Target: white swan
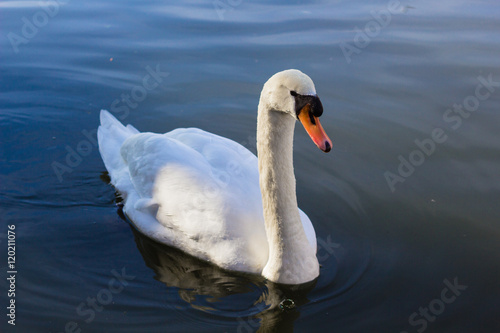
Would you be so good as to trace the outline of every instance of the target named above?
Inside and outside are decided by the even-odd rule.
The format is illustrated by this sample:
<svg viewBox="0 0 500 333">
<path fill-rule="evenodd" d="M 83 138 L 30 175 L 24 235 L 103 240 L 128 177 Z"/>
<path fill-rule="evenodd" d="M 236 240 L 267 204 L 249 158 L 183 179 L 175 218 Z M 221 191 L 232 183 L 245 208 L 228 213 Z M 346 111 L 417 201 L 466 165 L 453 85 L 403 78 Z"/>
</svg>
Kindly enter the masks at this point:
<svg viewBox="0 0 500 333">
<path fill-rule="evenodd" d="M 259 158 L 239 144 L 229 139 L 194 128 L 176 129 L 165 134 L 140 133 L 130 125 L 124 126 L 106 110 L 101 111 L 101 124 L 98 130 L 99 149 L 112 183 L 124 198 L 124 211 L 139 231 L 157 241 L 180 249 L 190 254 L 226 269 L 260 274 L 271 281 L 286 284 L 300 284 L 314 280 L 319 274 L 319 265 L 316 255 L 316 238 L 314 229 L 309 219 L 297 206 L 293 165 L 293 133 L 296 120 L 300 120 L 312 139 L 321 150 L 328 152 L 332 146 L 318 119 L 323 110 L 311 78 L 297 70 L 286 70 L 273 75 L 263 87 L 258 108 L 257 146 Z"/>
</svg>

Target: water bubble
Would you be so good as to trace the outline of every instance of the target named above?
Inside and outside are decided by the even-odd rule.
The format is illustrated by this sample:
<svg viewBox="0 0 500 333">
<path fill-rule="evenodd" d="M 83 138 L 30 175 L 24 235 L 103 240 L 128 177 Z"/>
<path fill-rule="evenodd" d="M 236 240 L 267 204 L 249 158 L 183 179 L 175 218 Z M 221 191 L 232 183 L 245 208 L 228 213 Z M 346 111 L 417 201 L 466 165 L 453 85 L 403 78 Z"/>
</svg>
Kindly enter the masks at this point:
<svg viewBox="0 0 500 333">
<path fill-rule="evenodd" d="M 288 310 L 294 309 L 296 305 L 295 306 L 295 302 L 291 299 L 284 299 L 279 305 L 280 309 L 285 311 Z"/>
</svg>

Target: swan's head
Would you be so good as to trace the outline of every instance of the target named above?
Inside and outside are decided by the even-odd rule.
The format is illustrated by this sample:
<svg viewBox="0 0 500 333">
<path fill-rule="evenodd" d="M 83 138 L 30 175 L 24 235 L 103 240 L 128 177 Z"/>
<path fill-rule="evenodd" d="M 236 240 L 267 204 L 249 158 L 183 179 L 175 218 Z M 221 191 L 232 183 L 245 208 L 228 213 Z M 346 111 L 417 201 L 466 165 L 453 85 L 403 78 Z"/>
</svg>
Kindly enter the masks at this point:
<svg viewBox="0 0 500 333">
<path fill-rule="evenodd" d="M 268 110 L 287 113 L 296 119 L 300 121 L 315 144 L 324 152 L 329 152 L 332 147 L 332 143 L 320 124 L 319 118 L 323 112 L 323 106 L 316 93 L 314 84 L 310 77 L 298 70 L 292 69 L 276 73 L 264 85 L 261 96 L 261 103 L 264 103 Z"/>
</svg>

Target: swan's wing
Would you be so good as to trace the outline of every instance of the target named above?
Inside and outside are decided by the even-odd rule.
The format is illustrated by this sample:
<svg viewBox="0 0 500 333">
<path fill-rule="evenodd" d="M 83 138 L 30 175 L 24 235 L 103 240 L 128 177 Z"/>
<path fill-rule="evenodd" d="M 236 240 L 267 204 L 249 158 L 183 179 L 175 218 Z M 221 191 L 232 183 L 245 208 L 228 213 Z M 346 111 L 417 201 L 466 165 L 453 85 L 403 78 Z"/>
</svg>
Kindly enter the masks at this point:
<svg viewBox="0 0 500 333">
<path fill-rule="evenodd" d="M 142 198 L 148 198 L 153 196 L 153 188 L 161 169 L 167 167 L 173 171 L 173 169 L 183 169 L 184 177 L 195 178 L 199 185 L 215 182 L 230 192 L 249 185 L 253 188 L 258 188 L 258 166 L 257 157 L 243 146 L 229 139 L 195 128 L 178 129 L 162 135 L 151 133 L 140 133 L 129 137 L 122 145 L 120 151 L 122 160 L 128 168 L 131 180 L 135 189 Z"/>
<path fill-rule="evenodd" d="M 120 149 L 120 153 L 123 161 L 127 167 L 131 181 L 135 190 L 141 198 L 151 198 L 153 195 L 153 189 L 157 178 L 160 172 L 165 166 L 170 165 L 186 168 L 191 173 L 209 173 L 209 165 L 201 154 L 178 141 L 163 135 L 152 133 L 139 133 L 128 138 L 123 144 Z"/>
<path fill-rule="evenodd" d="M 154 216 L 156 223 L 164 227 L 152 226 L 151 219 L 142 217 L 134 222 L 141 231 L 155 239 L 178 247 L 199 257 L 208 259 L 225 268 L 252 271 L 259 271 L 267 260 L 268 250 L 262 214 L 262 205 L 258 177 L 257 158 L 245 148 L 233 141 L 198 129 L 179 129 L 163 135 L 148 133 L 136 134 L 127 139 L 121 147 L 121 155 L 129 171 L 129 177 L 134 189 L 134 198 L 124 206 L 127 214 L 142 214 Z"/>
<path fill-rule="evenodd" d="M 253 178 L 252 180 L 258 179 L 258 164 L 256 156 L 241 144 L 227 138 L 195 128 L 178 128 L 164 135 L 168 137 L 181 142 L 201 154 L 212 167 L 219 172 L 240 173 L 244 176 Z"/>
</svg>

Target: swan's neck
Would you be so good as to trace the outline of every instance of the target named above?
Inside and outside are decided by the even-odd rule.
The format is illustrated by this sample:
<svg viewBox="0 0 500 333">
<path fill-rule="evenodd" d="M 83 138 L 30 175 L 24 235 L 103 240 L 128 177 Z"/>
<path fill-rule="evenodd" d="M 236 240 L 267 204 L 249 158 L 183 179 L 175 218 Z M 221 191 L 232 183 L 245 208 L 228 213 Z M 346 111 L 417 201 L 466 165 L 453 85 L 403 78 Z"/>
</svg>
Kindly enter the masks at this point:
<svg viewBox="0 0 500 333">
<path fill-rule="evenodd" d="M 274 282 L 289 284 L 298 284 L 308 282 L 316 278 L 319 273 L 319 265 L 315 254 L 307 239 L 300 216 L 297 203 L 293 165 L 293 135 L 296 120 L 291 116 L 283 112 L 268 110 L 260 102 L 258 117 L 257 141 L 260 181 L 260 185 L 262 196 L 265 225 L 269 247 L 269 259 L 263 271 L 263 276 Z"/>
</svg>

